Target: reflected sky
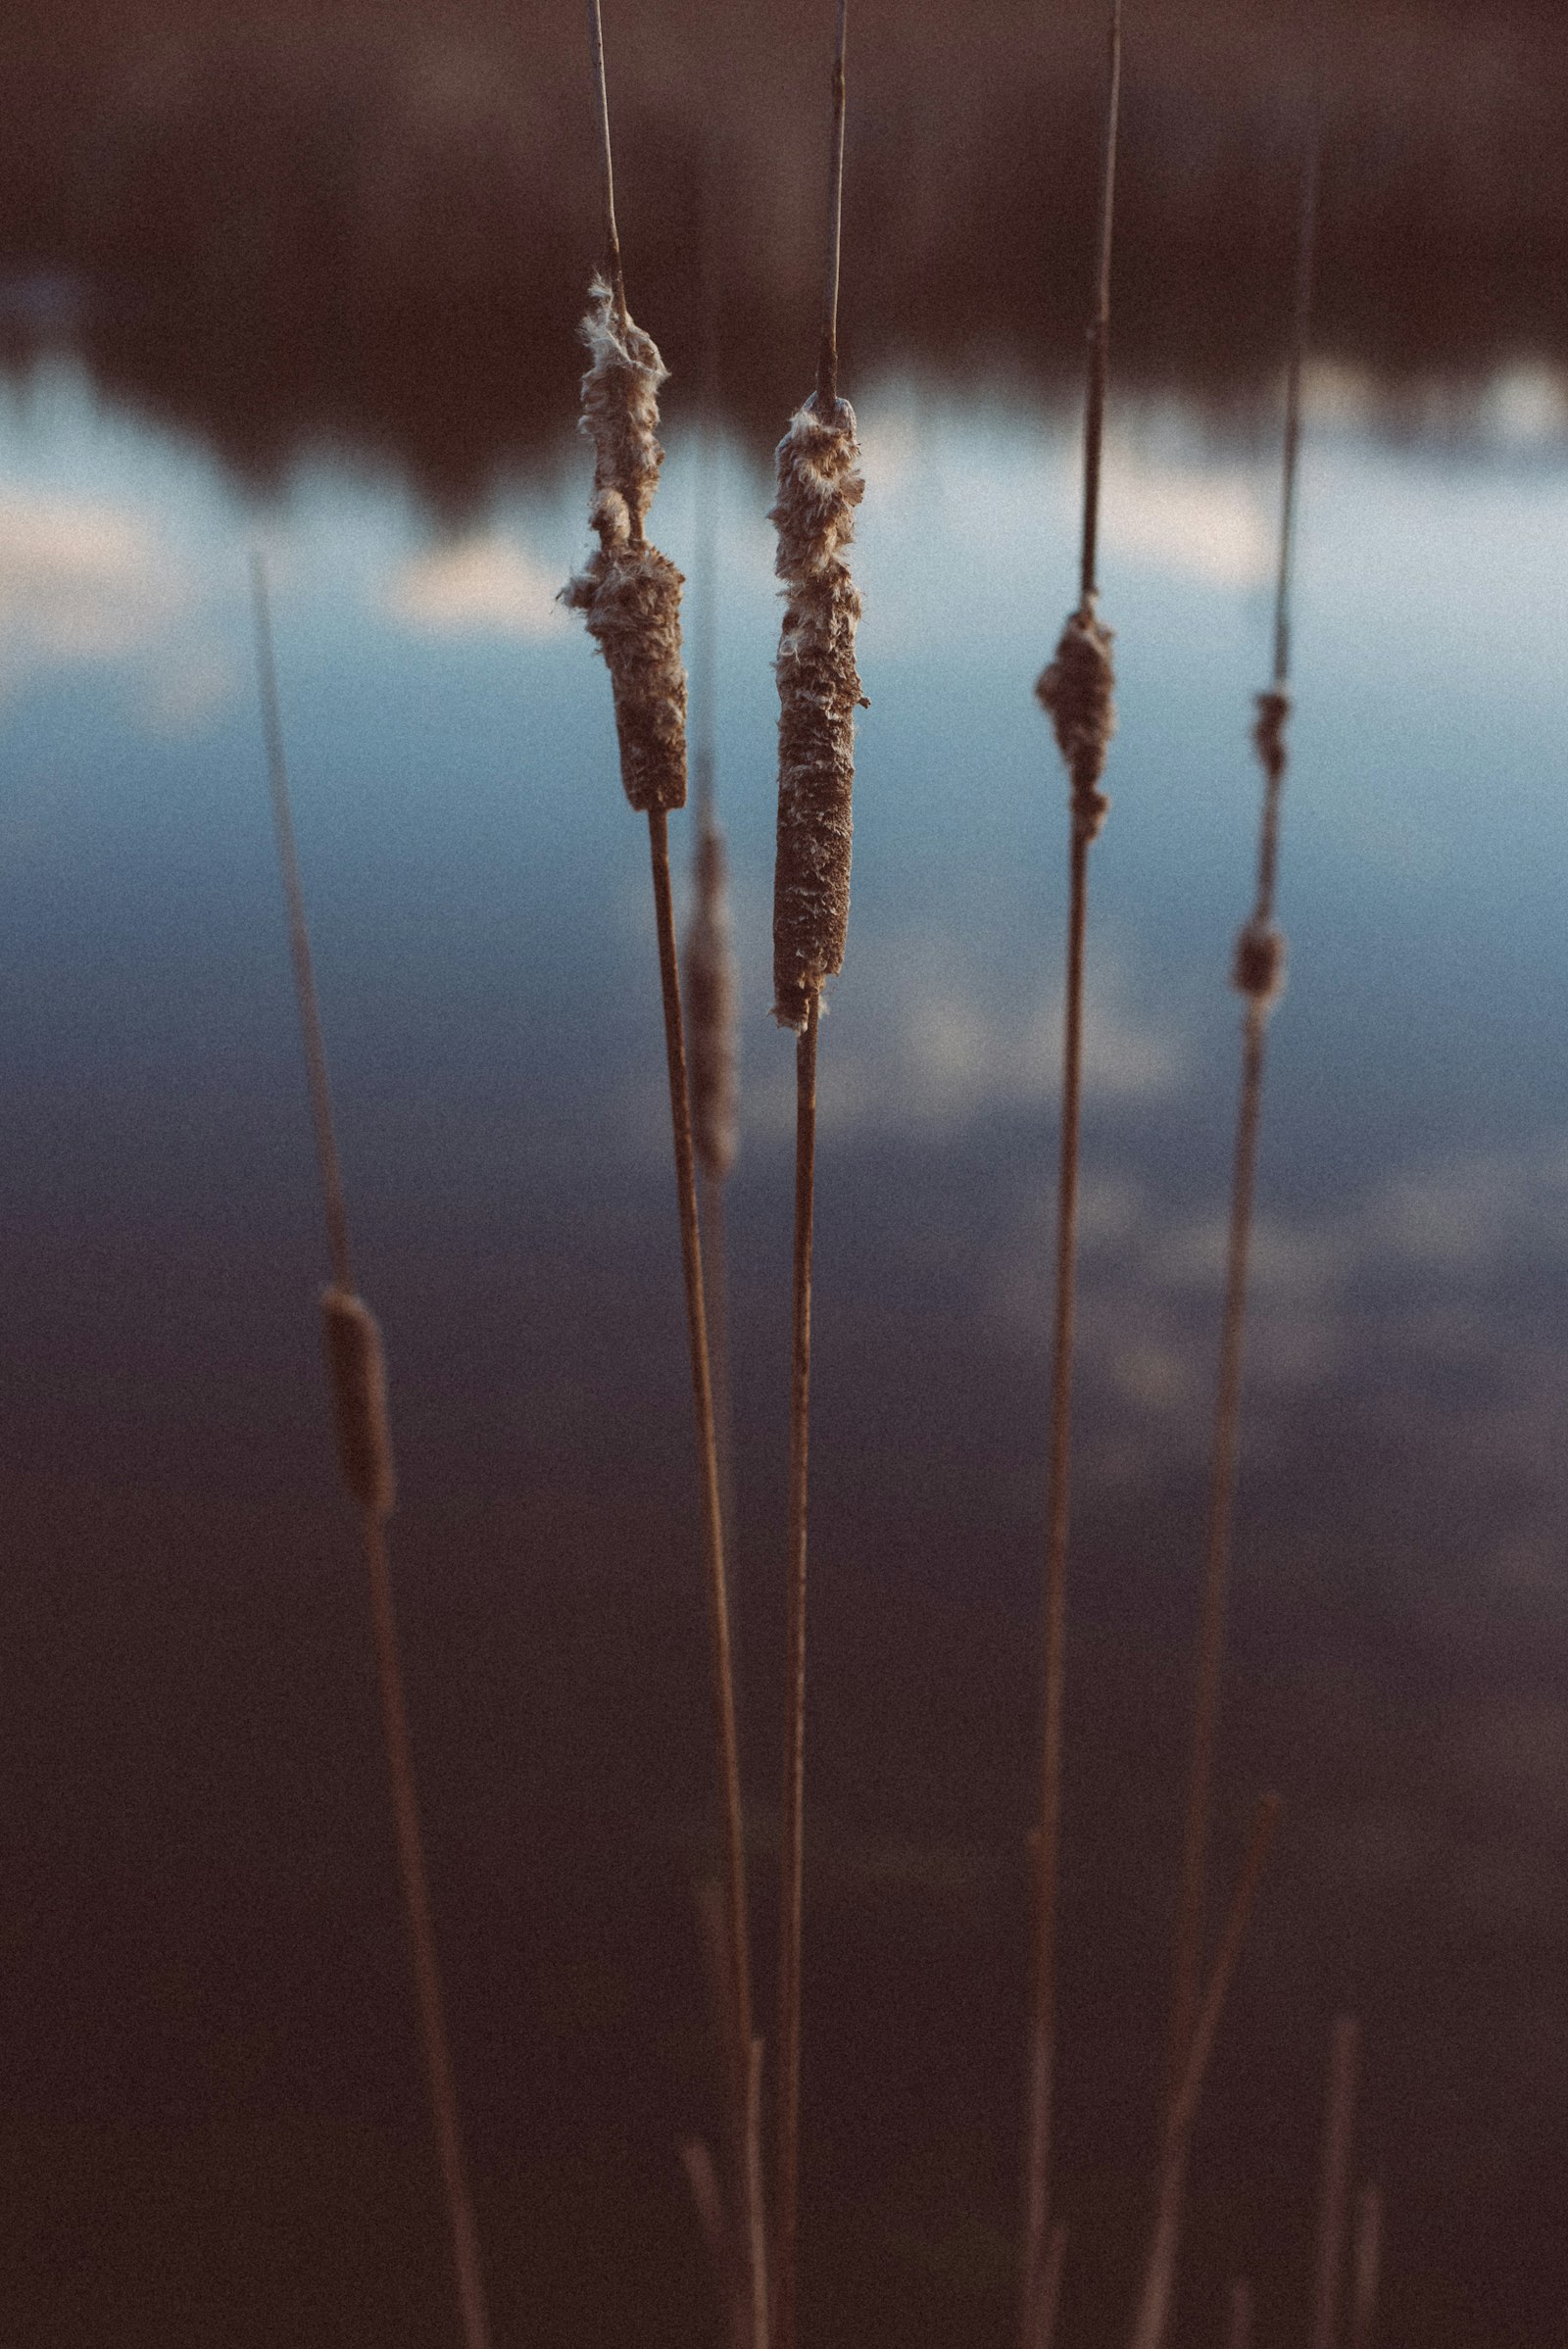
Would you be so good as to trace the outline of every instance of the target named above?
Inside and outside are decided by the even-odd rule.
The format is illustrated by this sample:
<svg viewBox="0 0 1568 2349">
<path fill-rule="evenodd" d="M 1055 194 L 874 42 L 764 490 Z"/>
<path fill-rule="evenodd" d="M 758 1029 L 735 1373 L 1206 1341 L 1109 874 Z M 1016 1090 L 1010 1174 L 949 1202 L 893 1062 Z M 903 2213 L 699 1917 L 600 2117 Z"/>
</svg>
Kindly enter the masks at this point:
<svg viewBox="0 0 1568 2349">
<path fill-rule="evenodd" d="M 646 849 L 615 779 L 609 684 L 554 590 L 580 557 L 585 453 L 568 436 L 529 483 L 445 538 L 368 465 L 305 464 L 264 511 L 175 435 L 98 408 L 60 367 L 0 397 L 0 869 L 13 1563 L 7 1696 L 32 1805 L 6 1881 L 15 1993 L 29 2049 L 13 2107 L 16 2157 L 68 2205 L 73 2175 L 128 2209 L 114 2130 L 144 2131 L 129 2172 L 184 2179 L 204 2129 L 286 2209 L 303 2161 L 353 2208 L 361 2129 L 418 2143 L 402 2077 L 395 1919 L 368 1952 L 359 1902 L 378 1899 L 373 1745 L 359 1699 L 335 1712 L 361 1638 L 325 1471 L 310 1293 L 322 1265 L 251 670 L 246 557 L 266 547 L 298 821 L 367 1292 L 388 1328 L 408 1501 L 403 1549 L 464 2055 L 517 2327 L 593 2343 L 642 2308 L 652 2338 L 708 2322 L 700 2255 L 666 2158 L 675 2114 L 702 2117 L 707 2064 L 694 1935 L 682 1907 L 707 1834 L 699 1622 Z M 1353 1999 L 1367 2016 L 1370 2160 L 1391 2217 L 1391 2339 L 1544 2340 L 1560 2308 L 1567 1114 L 1562 1082 L 1567 456 L 1560 394 L 1528 370 L 1499 381 L 1455 446 L 1370 431 L 1355 378 L 1325 368 L 1309 392 L 1281 916 L 1290 989 L 1275 1021 L 1266 1110 L 1226 1800 L 1237 1817 L 1261 1777 L 1291 1820 L 1204 2145 L 1191 2254 L 1194 2323 L 1244 2260 L 1281 2326 L 1298 2302 L 1308 2252 L 1318 2066 L 1329 2016 Z M 903 376 L 859 401 L 867 478 L 855 908 L 823 1041 L 815 1518 L 821 1563 L 808 2192 L 822 2340 L 973 2339 L 1005 2307 L 1066 793 L 1032 693 L 1072 592 L 1078 464 L 1071 431 Z M 1117 413 L 1103 498 L 1103 611 L 1118 632 L 1114 805 L 1093 870 L 1066 2126 L 1076 2340 L 1114 2338 L 1117 2283 L 1140 2222 L 1220 1261 L 1239 1008 L 1224 981 L 1254 845 L 1250 695 L 1267 680 L 1275 458 L 1151 400 Z M 730 836 L 743 999 L 743 1157 L 732 1190 L 746 1701 L 760 1846 L 771 1832 L 792 1053 L 767 1018 L 777 608 L 765 481 L 735 445 L 716 455 L 719 798 Z M 98 2247 L 78 2306 L 29 2253 L 2 2284 L 42 2342 L 199 2338 L 244 2288 L 279 2292 L 297 2337 L 440 2337 L 378 2303 L 286 2296 L 264 2243 L 159 2298 L 133 2250 Z M 688 572 L 697 543 L 696 450 L 672 431 L 655 534 Z M 627 2257 L 584 2282 L 569 2246 L 620 2228 Z"/>
</svg>

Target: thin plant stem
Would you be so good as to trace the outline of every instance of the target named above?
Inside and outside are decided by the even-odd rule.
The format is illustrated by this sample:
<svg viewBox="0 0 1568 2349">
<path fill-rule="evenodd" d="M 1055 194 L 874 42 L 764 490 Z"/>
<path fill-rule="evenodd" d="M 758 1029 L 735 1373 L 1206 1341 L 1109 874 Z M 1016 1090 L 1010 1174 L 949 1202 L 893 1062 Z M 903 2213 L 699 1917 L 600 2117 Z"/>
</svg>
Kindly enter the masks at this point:
<svg viewBox="0 0 1568 2349">
<path fill-rule="evenodd" d="M 400 1666 L 384 1525 L 371 1509 L 362 1510 L 362 1529 L 370 1598 L 380 1698 L 395 1825 L 400 1879 L 408 1924 L 427 2086 L 444 2186 L 465 2342 L 468 2349 L 488 2349 L 490 2338 L 474 2213 L 467 2179 L 455 2077 L 448 2039 Z"/>
<path fill-rule="evenodd" d="M 1233 1157 L 1225 1284 L 1213 1419 L 1191 1751 L 1184 1822 L 1166 2066 L 1167 2094 L 1175 2088 L 1194 2016 L 1201 1966 L 1208 1849 L 1240 1449 L 1240 1424 L 1250 1244 L 1269 1015 L 1278 982 L 1282 945 L 1273 929 L 1282 791 L 1286 768 L 1284 723 L 1289 708 L 1290 610 L 1300 447 L 1301 390 L 1309 326 L 1318 181 L 1319 117 L 1314 107 L 1302 165 L 1292 340 L 1288 367 L 1274 614 L 1272 691 L 1262 698 L 1254 738 L 1265 775 L 1258 840 L 1256 895 L 1251 918 L 1239 948 L 1235 978 L 1249 996 L 1243 1021 L 1241 1076 Z"/>
<path fill-rule="evenodd" d="M 821 978 L 809 990 L 796 1049 L 796 1150 L 793 1246 L 785 1745 L 782 1798 L 774 2205 L 772 2349 L 795 2349 L 798 2304 L 798 2207 L 802 2025 L 801 2006 L 804 1854 L 804 1800 L 810 1348 L 817 1060 Z M 846 106 L 847 0 L 837 0 L 831 93 L 822 321 L 815 398 L 815 411 L 824 423 L 837 415 L 838 317 L 841 269 Z"/>
<path fill-rule="evenodd" d="M 746 2093 L 743 2067 L 754 2036 L 744 1827 L 716 1427 L 711 1377 L 665 810 L 654 807 L 648 811 L 651 863 L 659 951 L 710 1615 L 712 1701 L 721 1796 L 727 1938 L 732 1972 L 733 2027 L 730 2091 L 734 2115 L 745 2115 Z M 748 2210 L 746 2240 L 756 2242 L 754 2215 Z"/>
<path fill-rule="evenodd" d="M 705 1174 L 701 1179 L 701 1226 L 704 1236 L 704 1277 L 716 1440 L 718 1447 L 721 1511 L 729 1547 L 732 1552 L 736 1535 L 732 1375 L 731 1371 L 726 1196 L 726 1182 Z"/>
<path fill-rule="evenodd" d="M 1202 2001 L 1187 2050 L 1183 2073 L 1167 2113 L 1155 2211 L 1140 2298 L 1130 2337 L 1131 2349 L 1162 2349 L 1174 2291 L 1192 2133 L 1221 2017 L 1238 1962 L 1280 1810 L 1279 1797 L 1266 1793 L 1256 1805 L 1244 1860 L 1236 1882 Z"/>
<path fill-rule="evenodd" d="M 266 567 L 259 552 L 252 557 L 253 612 L 269 775 L 333 1277 L 326 1298 L 328 1345 L 346 1476 L 360 1507 L 379 1698 L 400 1882 L 414 1974 L 418 2032 L 441 2175 L 465 2349 L 489 2349 L 490 2336 L 476 2227 L 462 2139 L 459 2102 L 444 2009 L 398 1646 L 385 1530 L 392 1501 L 391 1455 L 377 1333 L 369 1314 L 353 1293 L 349 1225 L 294 827 L 282 731 Z M 344 1322 L 360 1346 L 343 1351 Z"/>
<path fill-rule="evenodd" d="M 1108 32 L 1108 75 L 1102 166 L 1095 313 L 1090 326 L 1084 436 L 1084 496 L 1080 575 L 1081 598 L 1087 603 L 1098 594 L 1098 547 L 1103 425 L 1108 376 L 1111 265 L 1120 98 L 1122 0 L 1112 0 Z"/>
<path fill-rule="evenodd" d="M 306 1064 L 324 1215 L 334 1282 L 344 1292 L 353 1293 L 352 1255 L 344 1187 L 336 1137 L 328 1071 L 295 834 L 280 712 L 270 594 L 264 558 L 258 550 L 251 557 L 252 606 L 262 714 L 274 830 L 286 904 L 295 990 Z"/>
<path fill-rule="evenodd" d="M 1341 2015 L 1333 2026 L 1321 2159 L 1317 2247 L 1309 2349 L 1334 2349 L 1340 2333 L 1339 2323 L 1359 2047 L 1359 2024 L 1353 2016 Z"/>
<path fill-rule="evenodd" d="M 1236 2278 L 1231 2285 L 1225 2349 L 1252 2349 L 1254 2305 L 1251 2283 L 1246 2278 Z"/>
<path fill-rule="evenodd" d="M 1036 2349 L 1054 2349 L 1060 2303 L 1067 2244 L 1067 2230 L 1059 2222 L 1052 2227 L 1044 2264 L 1038 2300 Z"/>
<path fill-rule="evenodd" d="M 606 263 L 618 324 L 623 335 L 628 321 L 622 260 L 614 205 L 613 171 L 601 4 L 601 0 L 588 0 L 588 25 L 591 57 L 596 88 L 601 154 Z"/>
<path fill-rule="evenodd" d="M 777 2076 L 773 2349 L 793 2349 L 796 2324 L 801 2011 L 801 1959 L 804 1843 L 804 1779 L 810 1355 L 817 1046 L 820 1000 L 813 994 L 796 1048 L 797 1112 L 793 1255 L 790 1423 L 786 1742 L 781 1834 L 780 1949 Z"/>
<path fill-rule="evenodd" d="M 1376 2318 L 1382 2248 L 1382 2198 L 1380 2186 L 1371 2179 L 1362 2185 L 1357 2202 L 1352 2271 L 1350 2349 L 1371 2349 Z"/>
<path fill-rule="evenodd" d="M 830 127 L 827 222 L 822 324 L 816 398 L 820 412 L 831 413 L 837 398 L 838 344 L 837 339 L 841 265 L 846 107 L 847 0 L 838 0 Z"/>
<path fill-rule="evenodd" d="M 1035 1837 L 1034 1996 L 1030 2034 L 1023 2341 L 1031 2349 L 1040 2329 L 1034 2304 L 1048 2237 L 1056 2013 L 1056 1942 L 1061 1799 L 1067 1545 L 1070 1493 L 1071 1390 L 1076 1291 L 1075 1273 L 1081 1116 L 1081 1074 L 1089 842 L 1074 833 L 1071 855 L 1058 1176 L 1048 1500 L 1044 1700 L 1039 1809 Z"/>
<path fill-rule="evenodd" d="M 1037 691 L 1055 722 L 1057 741 L 1072 777 L 1069 880 L 1046 1514 L 1043 1685 L 1038 1819 L 1032 1841 L 1031 1990 L 1028 2040 L 1019 2320 L 1020 2349 L 1034 2349 L 1040 2334 L 1039 2301 L 1050 2229 L 1056 2011 L 1056 1946 L 1059 1888 L 1067 1553 L 1070 1517 L 1072 1374 L 1075 1319 L 1085 945 L 1087 932 L 1089 850 L 1108 804 L 1098 790 L 1113 717 L 1107 633 L 1097 619 L 1099 519 L 1110 314 L 1110 279 L 1121 73 L 1121 0 L 1111 0 L 1095 308 L 1089 331 L 1083 445 L 1084 483 L 1079 609 Z M 1089 694 L 1082 693 L 1084 657 L 1090 659 Z"/>
</svg>

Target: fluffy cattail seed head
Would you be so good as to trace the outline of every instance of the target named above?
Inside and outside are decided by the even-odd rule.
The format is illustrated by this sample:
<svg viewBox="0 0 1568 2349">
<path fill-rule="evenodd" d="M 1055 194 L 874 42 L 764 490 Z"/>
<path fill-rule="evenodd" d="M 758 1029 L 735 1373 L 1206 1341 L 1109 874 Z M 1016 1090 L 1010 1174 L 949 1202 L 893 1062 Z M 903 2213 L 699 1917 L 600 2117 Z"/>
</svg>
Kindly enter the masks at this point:
<svg viewBox="0 0 1568 2349">
<path fill-rule="evenodd" d="M 595 443 L 596 463 L 590 520 L 601 542 L 588 563 L 563 590 L 561 601 L 581 612 L 612 674 L 623 788 L 634 810 L 680 808 L 686 800 L 686 680 L 681 659 L 679 605 L 682 574 L 643 537 L 644 526 L 664 456 L 657 437 L 658 392 L 668 373 L 652 339 L 630 321 L 618 319 L 610 286 L 597 277 L 590 290 L 591 307 L 580 330 L 593 362 L 582 381 L 581 430 Z"/>
<path fill-rule="evenodd" d="M 704 830 L 698 844 L 696 902 L 684 956 L 693 1142 L 699 1163 L 710 1180 L 720 1181 L 731 1171 L 737 1149 L 736 976 L 727 893 L 726 862 L 722 833 L 711 827 Z"/>
<path fill-rule="evenodd" d="M 1285 984 L 1286 943 L 1283 932 L 1273 922 L 1254 916 L 1238 935 L 1232 972 L 1232 985 L 1255 1003 L 1265 1006 L 1277 999 Z"/>
<path fill-rule="evenodd" d="M 333 1399 L 340 1467 L 352 1497 L 378 1519 L 389 1517 L 395 1504 L 395 1476 L 388 1415 L 385 1366 L 380 1332 L 373 1315 L 359 1297 L 335 1286 L 324 1291 L 321 1298 L 326 1355 Z"/>
<path fill-rule="evenodd" d="M 825 979 L 842 969 L 850 901 L 855 711 L 865 704 L 855 660 L 855 639 L 862 606 L 842 552 L 853 539 L 855 511 L 864 494 L 853 408 L 841 398 L 821 410 L 814 395 L 795 415 L 777 452 L 777 499 L 770 515 L 779 533 L 774 570 L 786 586 L 787 603 L 775 671 L 780 699 L 778 820 L 774 908 L 775 1019 L 801 1030 Z"/>
<path fill-rule="evenodd" d="M 1277 783 L 1284 773 L 1287 761 L 1284 728 L 1292 708 L 1290 696 L 1282 690 L 1271 689 L 1256 695 L 1257 715 L 1251 734 L 1254 749 L 1270 783 Z"/>
<path fill-rule="evenodd" d="M 1087 599 L 1064 626 L 1054 659 L 1037 680 L 1036 695 L 1053 721 L 1057 745 L 1070 776 L 1073 823 L 1076 836 L 1090 842 L 1099 836 L 1111 802 L 1100 787 L 1115 726 L 1114 676 L 1110 651 L 1114 633 L 1099 620 L 1092 599 Z"/>
</svg>

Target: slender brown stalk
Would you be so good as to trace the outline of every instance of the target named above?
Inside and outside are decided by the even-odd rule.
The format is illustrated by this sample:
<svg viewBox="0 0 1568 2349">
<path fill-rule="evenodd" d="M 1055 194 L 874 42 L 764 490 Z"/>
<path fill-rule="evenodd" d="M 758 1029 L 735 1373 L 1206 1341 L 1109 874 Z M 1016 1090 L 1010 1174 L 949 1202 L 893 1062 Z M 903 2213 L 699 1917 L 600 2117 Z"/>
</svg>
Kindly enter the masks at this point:
<svg viewBox="0 0 1568 2349">
<path fill-rule="evenodd" d="M 658 807 L 648 811 L 652 874 L 658 936 L 694 1411 L 709 1591 L 712 1703 L 722 1800 L 728 1946 L 732 1965 L 733 2026 L 730 2090 L 733 2116 L 745 2116 L 746 2098 L 741 2066 L 754 2038 L 744 1831 L 716 1431 L 707 1329 L 703 1272 L 665 812 Z M 745 2241 L 754 2242 L 758 2230 L 749 2212 Z"/>
<path fill-rule="evenodd" d="M 583 331 L 594 363 L 583 380 L 583 427 L 596 446 L 595 492 L 590 514 L 600 547 L 564 593 L 566 603 L 582 612 L 612 672 L 622 782 L 632 807 L 648 816 L 710 1621 L 711 1695 L 721 1813 L 732 2008 L 728 2087 L 732 2143 L 746 2142 L 748 2053 L 755 2039 L 744 1829 L 717 1433 L 709 1340 L 687 1056 L 671 892 L 666 814 L 686 799 L 686 680 L 680 658 L 679 572 L 646 538 L 644 525 L 664 455 L 657 440 L 658 392 L 666 372 L 655 343 L 629 318 L 614 209 L 612 159 L 600 0 L 588 0 L 588 28 L 601 155 L 608 282 L 596 282 Z M 748 2166 L 738 2178 L 751 2302 L 760 2328 L 766 2288 L 758 2252 L 762 2230 Z"/>
<path fill-rule="evenodd" d="M 1371 2349 L 1376 2319 L 1382 2249 L 1382 2198 L 1379 2184 L 1370 2180 L 1362 2185 L 1357 2202 L 1352 2271 L 1350 2349 Z"/>
<path fill-rule="evenodd" d="M 1252 2349 L 1253 2337 L 1254 2308 L 1252 2288 L 1248 2278 L 1236 2278 L 1231 2288 L 1225 2349 Z"/>
<path fill-rule="evenodd" d="M 737 979 L 729 910 L 725 844 L 716 809 L 715 754 L 717 604 L 716 497 L 712 419 L 717 398 L 717 311 L 716 200 L 711 164 L 704 172 L 701 280 L 703 415 L 696 471 L 695 555 L 690 599 L 692 651 L 689 707 L 695 807 L 693 909 L 684 947 L 683 969 L 688 1015 L 694 1143 L 701 1181 L 701 1219 L 705 1245 L 705 1290 L 719 1448 L 723 1518 L 733 1549 L 735 1525 L 732 1389 L 730 1370 L 725 1189 L 737 1151 Z"/>
<path fill-rule="evenodd" d="M 1317 2247 L 1309 2349 L 1335 2349 L 1340 2335 L 1339 2317 L 1341 2304 L 1359 2046 L 1359 2025 L 1352 2015 L 1336 2018 L 1332 2034 L 1321 2161 Z"/>
<path fill-rule="evenodd" d="M 1108 631 L 1097 619 L 1098 535 L 1110 311 L 1110 276 L 1121 64 L 1121 0 L 1112 0 L 1096 297 L 1090 331 L 1084 431 L 1084 497 L 1079 604 L 1036 691 L 1052 718 L 1071 781 L 1069 877 L 1046 1520 L 1042 1713 L 1038 1819 L 1032 1842 L 1032 1978 L 1028 2042 L 1020 2294 L 1020 2349 L 1035 2349 L 1041 2334 L 1040 2301 L 1050 2235 L 1053 2110 L 1056 2032 L 1056 1942 L 1060 1843 L 1062 1735 L 1081 1110 L 1083 1009 L 1089 851 L 1109 804 L 1099 787 L 1114 723 Z"/>
<path fill-rule="evenodd" d="M 1044 2264 L 1037 2309 L 1038 2326 L 1037 2349 L 1054 2349 L 1065 2263 L 1067 2236 L 1065 2227 L 1057 2222 L 1052 2227 Z"/>
<path fill-rule="evenodd" d="M 253 608 L 267 758 L 333 1276 L 322 1301 L 326 1351 L 342 1473 L 360 1511 L 400 1883 L 409 1936 L 421 2051 L 444 2194 L 465 2349 L 489 2349 L 490 2336 L 476 2227 L 465 2161 L 456 2082 L 447 2031 L 399 1654 L 385 1531 L 395 1496 L 384 1363 L 378 1327 L 353 1289 L 348 1220 L 291 809 L 265 564 L 259 554 L 252 558 Z"/>
<path fill-rule="evenodd" d="M 838 395 L 837 324 L 841 262 L 846 94 L 847 0 L 837 0 L 831 102 L 822 327 L 815 393 L 794 417 L 777 453 L 778 497 L 772 513 L 779 539 L 775 567 L 789 595 L 776 670 L 780 700 L 778 838 L 774 902 L 775 1017 L 796 1031 L 796 1171 L 793 1248 L 785 1748 L 782 1797 L 773 2271 L 773 2349 L 795 2349 L 797 2317 L 809 1398 L 817 1043 L 824 980 L 842 967 L 848 926 L 855 712 L 862 698 L 853 646 L 861 605 L 843 557 L 862 491 L 853 410 Z"/>
<path fill-rule="evenodd" d="M 1191 1751 L 1184 1821 L 1166 2063 L 1167 2094 L 1173 2092 L 1193 2024 L 1202 1961 L 1208 1848 L 1238 1475 L 1241 1402 L 1256 1160 L 1269 1017 L 1283 981 L 1285 942 L 1274 920 L 1281 797 L 1287 762 L 1284 728 L 1289 711 L 1290 600 L 1298 466 L 1301 384 L 1308 331 L 1316 205 L 1318 135 L 1314 117 L 1303 163 L 1292 347 L 1288 369 L 1274 619 L 1274 666 L 1271 690 L 1259 696 L 1253 741 L 1265 777 L 1259 829 L 1256 895 L 1252 912 L 1237 943 L 1232 982 L 1244 996 L 1241 1076 L 1231 1182 L 1225 1287 L 1215 1394 Z"/>
<path fill-rule="evenodd" d="M 797 1045 L 796 1174 L 793 1249 L 787 1652 L 786 1671 L 786 1751 L 782 1814 L 780 1958 L 776 2096 L 773 2349 L 793 2349 L 796 2316 L 796 2250 L 799 2139 L 808 1526 L 816 1057 L 819 1001 L 813 994 Z"/>
<path fill-rule="evenodd" d="M 1182 2075 L 1166 2118 L 1155 2212 L 1140 2298 L 1130 2338 L 1132 2349 L 1162 2349 L 1174 2292 L 1183 2207 L 1193 2129 L 1215 2039 L 1280 1810 L 1279 1797 L 1265 1793 L 1255 1807 L 1246 1854 L 1233 1892 L 1207 1984 L 1189 2045 Z"/>
</svg>

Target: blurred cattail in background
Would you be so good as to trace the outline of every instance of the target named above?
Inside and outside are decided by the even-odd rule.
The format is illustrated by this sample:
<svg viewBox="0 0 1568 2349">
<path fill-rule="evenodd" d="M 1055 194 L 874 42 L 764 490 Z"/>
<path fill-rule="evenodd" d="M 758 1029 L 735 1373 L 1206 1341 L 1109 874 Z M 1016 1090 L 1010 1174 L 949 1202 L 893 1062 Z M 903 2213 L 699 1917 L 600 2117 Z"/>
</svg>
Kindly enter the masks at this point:
<svg viewBox="0 0 1568 2349">
<path fill-rule="evenodd" d="M 274 826 L 288 917 L 292 959 L 333 1277 L 321 1299 L 325 1350 L 341 1473 L 360 1511 L 400 1878 L 414 1973 L 419 2035 L 438 2155 L 466 2349 L 489 2349 L 490 2331 L 437 1954 L 398 1645 L 385 1529 L 396 1499 L 383 1347 L 377 1322 L 354 1290 L 349 1224 L 291 807 L 265 564 L 258 554 L 251 565 L 257 661 Z"/>
</svg>

